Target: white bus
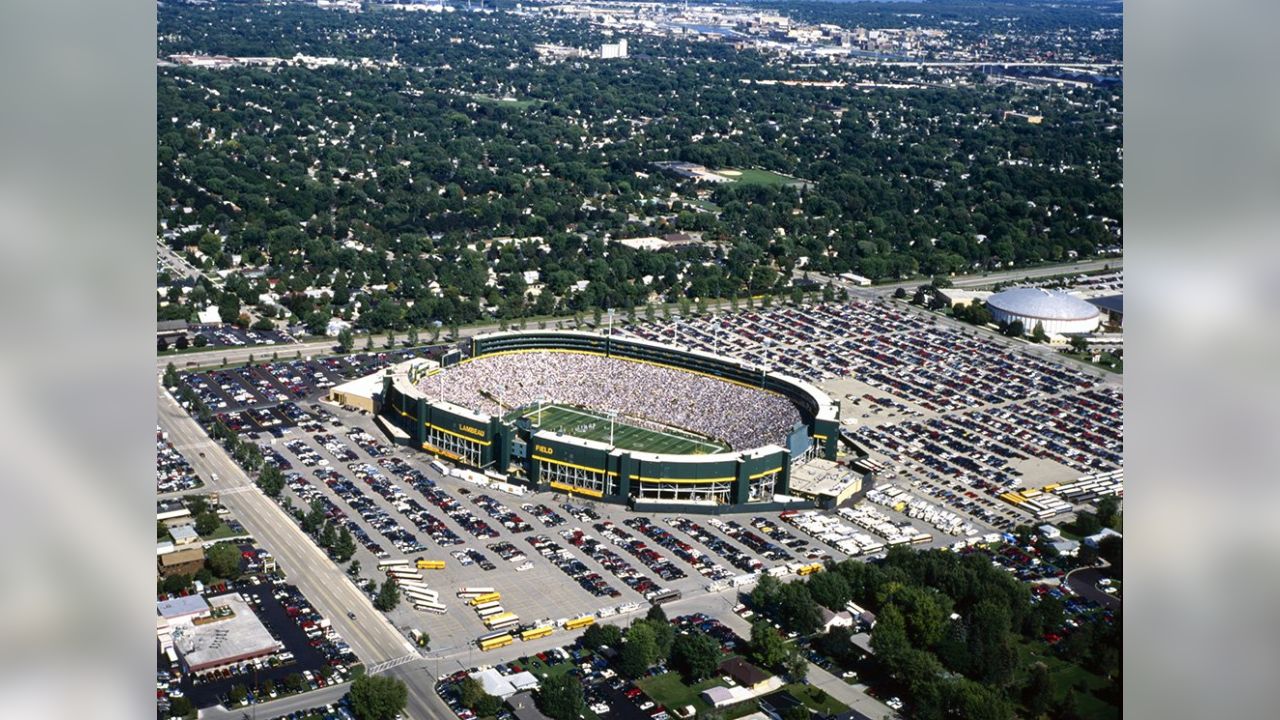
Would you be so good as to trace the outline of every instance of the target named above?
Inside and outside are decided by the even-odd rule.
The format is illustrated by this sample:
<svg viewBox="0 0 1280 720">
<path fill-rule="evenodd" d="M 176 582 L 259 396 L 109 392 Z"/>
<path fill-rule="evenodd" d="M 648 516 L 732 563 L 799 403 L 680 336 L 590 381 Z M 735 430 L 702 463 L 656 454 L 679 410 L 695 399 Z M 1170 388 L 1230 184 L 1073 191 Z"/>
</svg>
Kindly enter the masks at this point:
<svg viewBox="0 0 1280 720">
<path fill-rule="evenodd" d="M 481 610 L 477 610 L 477 614 L 482 620 L 505 613 L 505 611 L 500 605 L 495 607 L 492 607 Z"/>
<path fill-rule="evenodd" d="M 447 476 L 448 472 L 447 468 L 442 463 L 437 460 L 433 460 L 428 464 L 432 469 L 441 474 Z"/>
<path fill-rule="evenodd" d="M 437 614 L 443 614 L 447 613 L 447 607 L 439 602 L 422 601 L 424 602 L 414 602 L 413 607 L 418 610 L 422 611 L 431 612 Z"/>
<path fill-rule="evenodd" d="M 413 600 L 421 599 L 433 602 L 438 602 L 439 598 L 438 594 L 434 591 L 428 591 L 409 589 L 404 591 L 405 596 Z"/>
<path fill-rule="evenodd" d="M 411 565 L 410 561 L 406 559 L 401 559 L 399 560 L 389 560 L 379 561 L 377 564 L 377 570 L 383 571 L 395 567 L 407 567 Z"/>
<path fill-rule="evenodd" d="M 494 588 L 490 587 L 463 587 L 458 590 L 457 595 L 460 598 L 469 598 L 476 597 L 480 595 L 487 594 L 495 592 Z"/>
<path fill-rule="evenodd" d="M 387 570 L 387 576 L 399 580 L 412 580 L 422 582 L 423 580 L 420 574 L 415 571 L 409 570 L 400 570 L 395 568 Z"/>
<path fill-rule="evenodd" d="M 495 630 L 516 625 L 519 621 L 518 616 L 513 613 L 507 612 L 501 612 L 484 619 L 484 623 L 492 630 Z"/>
</svg>

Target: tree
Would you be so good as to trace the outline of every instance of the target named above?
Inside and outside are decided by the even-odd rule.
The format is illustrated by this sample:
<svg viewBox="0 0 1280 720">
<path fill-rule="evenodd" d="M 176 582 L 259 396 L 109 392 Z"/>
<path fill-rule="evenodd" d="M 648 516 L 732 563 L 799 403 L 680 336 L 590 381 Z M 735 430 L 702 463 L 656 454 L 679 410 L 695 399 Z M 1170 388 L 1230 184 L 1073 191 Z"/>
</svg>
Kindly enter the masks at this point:
<svg viewBox="0 0 1280 720">
<path fill-rule="evenodd" d="M 782 666 L 784 674 L 793 682 L 797 682 L 802 683 L 806 681 L 809 665 L 807 659 L 793 646 L 788 646 L 788 654 L 784 661 Z"/>
<path fill-rule="evenodd" d="M 1028 716 L 1032 718 L 1040 718 L 1048 711 L 1052 698 L 1052 684 L 1047 666 L 1043 663 L 1037 663 L 1032 666 L 1029 678 L 1021 693 L 1022 701 L 1028 712 Z"/>
<path fill-rule="evenodd" d="M 168 526 L 161 520 L 157 520 L 157 539 L 159 540 L 163 539 L 169 535 Z"/>
<path fill-rule="evenodd" d="M 347 574 L 353 578 L 358 576 L 360 572 L 361 567 L 359 559 L 353 559 L 348 567 Z"/>
<path fill-rule="evenodd" d="M 354 337 L 350 328 L 342 328 L 337 335 L 338 348 L 340 353 L 350 353 L 354 346 Z"/>
<path fill-rule="evenodd" d="M 208 338 L 202 334 L 196 335 L 192 342 L 195 347 L 206 347 L 209 342 Z M 180 336 L 176 344 L 181 349 L 185 349 L 188 345 L 188 343 L 185 336 Z"/>
<path fill-rule="evenodd" d="M 228 691 L 228 697 L 232 704 L 238 704 L 243 702 L 247 696 L 247 690 L 243 685 L 237 684 L 233 684 Z"/>
<path fill-rule="evenodd" d="M 197 516 L 207 511 L 209 507 L 207 496 L 200 494 L 188 496 L 185 504 L 187 509 L 193 516 Z"/>
<path fill-rule="evenodd" d="M 578 679 L 566 674 L 548 677 L 535 693 L 535 703 L 542 712 L 555 720 L 577 720 L 586 714 L 587 707 L 582 687 Z"/>
<path fill-rule="evenodd" d="M 175 342 L 176 349 L 181 350 L 186 350 L 190 346 L 190 342 L 185 335 L 179 335 Z M 204 344 L 207 344 L 207 339 L 205 339 L 203 335 L 197 335 L 195 343 L 197 347 L 203 346 L 201 341 L 204 340 Z"/>
<path fill-rule="evenodd" d="M 241 553 L 238 547 L 231 543 L 220 543 L 210 548 L 206 553 L 206 565 L 217 577 L 232 580 L 238 578 L 241 572 Z"/>
<path fill-rule="evenodd" d="M 393 720 L 407 705 L 407 688 L 403 682 L 397 679 L 382 675 L 363 675 L 353 680 L 348 694 L 354 714 L 361 720 Z"/>
<path fill-rule="evenodd" d="M 616 649 L 620 646 L 623 635 L 623 631 L 619 626 L 611 624 L 593 624 L 586 629 L 580 639 L 581 646 L 595 651 L 606 646 L 612 647 Z"/>
<path fill-rule="evenodd" d="M 656 650 L 655 656 L 651 662 L 665 661 L 669 659 L 673 643 L 676 636 L 675 629 L 667 620 L 660 621 L 647 619 L 642 622 L 647 623 L 653 631 Z M 656 605 L 655 609 L 659 609 Z"/>
<path fill-rule="evenodd" d="M 757 664 L 764 667 L 773 668 L 781 666 L 787 656 L 787 647 L 783 638 L 774 627 L 764 620 L 757 620 L 752 623 L 749 642 L 748 657 Z"/>
<path fill-rule="evenodd" d="M 337 534 L 333 522 L 324 522 L 319 537 L 319 543 L 321 547 L 332 551 L 335 547 L 337 542 Z"/>
<path fill-rule="evenodd" d="M 645 619 L 646 620 L 659 623 L 670 624 L 670 622 L 664 610 L 661 605 L 654 605 L 647 611 Z"/>
<path fill-rule="evenodd" d="M 716 669 L 720 655 L 720 644 L 709 636 L 699 631 L 694 631 L 686 635 L 678 635 L 673 642 L 671 657 L 672 666 L 679 671 L 687 684 L 694 684 L 711 676 Z"/>
<path fill-rule="evenodd" d="M 901 300 L 907 298 L 907 293 L 905 289 L 899 286 L 893 293 L 893 298 Z"/>
<path fill-rule="evenodd" d="M 306 686 L 306 682 L 304 677 L 301 673 L 296 672 L 288 674 L 285 679 L 285 685 L 291 692 L 300 692 L 304 690 Z"/>
<path fill-rule="evenodd" d="M 176 574 L 166 578 L 163 583 L 163 588 L 166 593 L 175 594 L 191 586 L 193 580 L 190 576 L 180 574 Z"/>
<path fill-rule="evenodd" d="M 196 516 L 195 521 L 195 528 L 197 533 L 202 536 L 206 536 L 214 532 L 221 525 L 221 521 L 217 514 L 212 512 L 205 512 Z"/>
<path fill-rule="evenodd" d="M 658 657 L 658 649 L 653 629 L 649 623 L 641 621 L 633 624 L 629 629 L 619 657 L 618 668 L 619 672 L 626 677 L 634 679 L 642 676 Z"/>
<path fill-rule="evenodd" d="M 338 562 L 345 562 L 352 557 L 356 550 L 356 545 L 351 531 L 344 525 L 339 532 L 333 548 L 333 553 Z M 358 563 L 358 561 L 353 561 L 353 563 Z"/>
<path fill-rule="evenodd" d="M 388 612 L 396 608 L 400 601 L 400 593 L 396 581 L 392 578 L 388 578 L 381 587 L 374 604 L 376 608 L 384 612 Z"/>
<path fill-rule="evenodd" d="M 283 490 L 285 482 L 283 475 L 277 466 L 271 463 L 267 463 L 262 468 L 259 474 L 257 484 L 268 497 L 278 498 Z"/>
<path fill-rule="evenodd" d="M 1098 553 L 1100 557 L 1111 565 L 1110 574 L 1116 577 L 1123 577 L 1123 537 L 1110 535 L 1098 542 Z"/>
<path fill-rule="evenodd" d="M 302 523 L 303 530 L 309 534 L 314 534 L 319 531 L 325 520 L 324 504 L 317 498 L 311 505 L 310 510 L 304 517 Z"/>
<path fill-rule="evenodd" d="M 194 711 L 194 707 L 191 702 L 187 697 L 182 697 L 170 698 L 170 717 L 185 717 Z"/>
<path fill-rule="evenodd" d="M 1048 340 L 1048 336 L 1044 329 L 1042 321 L 1037 321 L 1031 333 L 1030 338 L 1033 342 L 1042 343 Z"/>
<path fill-rule="evenodd" d="M 810 577 L 807 584 L 809 593 L 817 603 L 834 611 L 840 611 L 851 599 L 851 593 L 848 583 L 841 574 L 830 572 L 819 572 Z"/>
<path fill-rule="evenodd" d="M 170 388 L 178 386 L 180 379 L 175 366 L 172 362 L 167 364 L 163 377 L 163 382 L 165 386 Z"/>
<path fill-rule="evenodd" d="M 1075 335 L 1070 338 L 1069 343 L 1072 350 L 1077 353 L 1084 353 L 1088 348 L 1088 342 L 1083 336 Z"/>
<path fill-rule="evenodd" d="M 1024 323 L 1020 320 L 1015 320 L 1003 326 L 1002 331 L 1006 336 L 1017 338 L 1022 337 L 1025 331 Z"/>
</svg>

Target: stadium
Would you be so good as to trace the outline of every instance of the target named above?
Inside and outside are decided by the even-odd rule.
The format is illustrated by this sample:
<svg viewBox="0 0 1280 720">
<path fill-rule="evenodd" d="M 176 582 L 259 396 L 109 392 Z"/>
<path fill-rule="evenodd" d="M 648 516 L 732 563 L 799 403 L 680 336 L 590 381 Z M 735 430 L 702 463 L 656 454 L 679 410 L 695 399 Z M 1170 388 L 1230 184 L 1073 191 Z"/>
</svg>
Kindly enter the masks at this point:
<svg viewBox="0 0 1280 720">
<path fill-rule="evenodd" d="M 819 457 L 834 461 L 839 440 L 839 405 L 807 383 L 744 361 L 644 340 L 582 332 L 532 331 L 493 333 L 472 338 L 468 353 L 447 354 L 439 368 L 393 373 L 384 378 L 377 411 L 395 430 L 396 440 L 462 465 L 505 476 L 539 490 L 555 490 L 609 502 L 643 506 L 663 504 L 717 508 L 774 502 L 775 496 L 787 494 L 792 461 Z"/>
</svg>

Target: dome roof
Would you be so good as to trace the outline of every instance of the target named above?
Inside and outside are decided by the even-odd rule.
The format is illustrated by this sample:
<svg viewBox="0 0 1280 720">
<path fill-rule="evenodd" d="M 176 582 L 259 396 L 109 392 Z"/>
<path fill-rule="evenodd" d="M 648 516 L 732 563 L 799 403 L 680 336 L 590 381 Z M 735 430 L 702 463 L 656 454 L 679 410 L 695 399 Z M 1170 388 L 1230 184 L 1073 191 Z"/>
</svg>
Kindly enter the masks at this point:
<svg viewBox="0 0 1280 720">
<path fill-rule="evenodd" d="M 987 300 L 988 305 L 996 309 L 1012 314 L 1035 319 L 1068 321 L 1075 320 L 1088 320 L 1099 316 L 1099 311 L 1094 305 L 1066 293 L 1046 290 L 1039 288 L 1013 288 L 990 296 Z"/>
</svg>

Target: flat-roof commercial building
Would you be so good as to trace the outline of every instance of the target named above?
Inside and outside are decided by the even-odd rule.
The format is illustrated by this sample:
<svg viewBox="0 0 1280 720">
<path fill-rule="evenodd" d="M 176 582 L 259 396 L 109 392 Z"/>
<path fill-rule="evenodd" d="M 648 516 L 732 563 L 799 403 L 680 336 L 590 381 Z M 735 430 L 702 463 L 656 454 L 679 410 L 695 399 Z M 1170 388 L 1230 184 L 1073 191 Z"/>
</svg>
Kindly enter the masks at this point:
<svg viewBox="0 0 1280 720">
<path fill-rule="evenodd" d="M 188 547 L 164 554 L 158 555 L 158 572 L 161 577 L 166 578 L 178 575 L 193 575 L 205 566 L 205 555 L 202 547 Z"/>
<path fill-rule="evenodd" d="M 814 458 L 802 464 L 797 464 L 792 467 L 790 482 L 790 493 L 800 497 L 813 500 L 819 507 L 831 509 L 843 503 L 861 490 L 864 478 L 862 473 L 826 459 Z"/>
<path fill-rule="evenodd" d="M 283 645 L 274 638 L 241 595 L 234 593 L 212 598 L 212 617 L 206 621 L 176 627 L 173 632 L 174 646 L 186 671 L 197 675 L 258 658 L 267 657 L 283 650 Z"/>
</svg>

